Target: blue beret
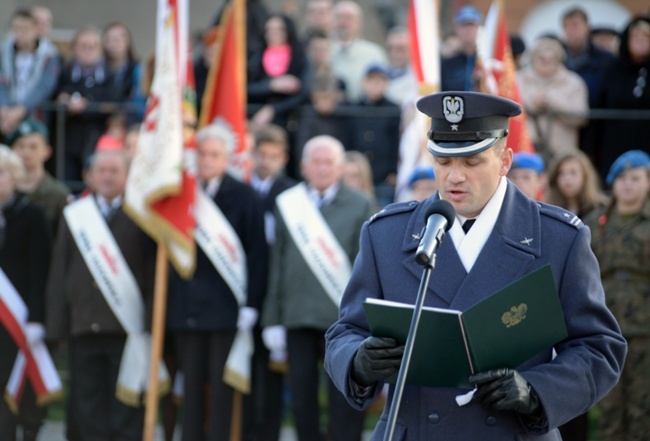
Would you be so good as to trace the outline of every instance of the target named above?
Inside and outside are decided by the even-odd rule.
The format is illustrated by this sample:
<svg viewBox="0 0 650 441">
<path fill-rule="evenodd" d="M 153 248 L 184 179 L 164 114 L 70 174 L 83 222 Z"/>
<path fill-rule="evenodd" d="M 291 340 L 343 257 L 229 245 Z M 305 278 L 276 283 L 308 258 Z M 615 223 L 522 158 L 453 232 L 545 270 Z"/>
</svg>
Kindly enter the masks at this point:
<svg viewBox="0 0 650 441">
<path fill-rule="evenodd" d="M 389 77 L 389 73 L 388 68 L 381 64 L 377 63 L 371 63 L 367 68 L 365 74 L 366 77 L 371 75 L 372 74 L 379 74 L 383 76 L 388 78 Z"/>
<path fill-rule="evenodd" d="M 427 147 L 430 153 L 436 156 L 454 157 L 459 156 L 470 156 L 480 152 L 492 146 L 501 138 L 507 136 L 509 118 L 518 115 L 522 112 L 521 106 L 512 100 L 493 95 L 475 92 L 448 91 L 437 93 L 423 97 L 416 104 L 419 111 L 431 117 L 431 129 L 428 134 L 429 141 Z"/>
<path fill-rule="evenodd" d="M 420 165 L 415 168 L 412 173 L 408 182 L 408 187 L 411 188 L 415 182 L 424 179 L 435 179 L 435 176 L 433 168 L 431 165 Z"/>
<path fill-rule="evenodd" d="M 459 9 L 455 17 L 455 24 L 462 24 L 469 23 L 480 24 L 482 21 L 482 16 L 478 9 L 472 6 L 465 6 Z"/>
<path fill-rule="evenodd" d="M 48 130 L 44 124 L 32 118 L 28 118 L 23 120 L 13 132 L 9 134 L 6 140 L 7 144 L 10 146 L 16 141 L 20 138 L 26 136 L 36 133 L 41 134 L 47 142 L 48 136 Z"/>
<path fill-rule="evenodd" d="M 543 159 L 538 155 L 534 153 L 522 152 L 518 152 L 513 155 L 513 161 L 511 169 L 521 168 L 526 169 L 531 169 L 535 171 L 539 174 L 543 173 L 545 169 L 545 165 Z"/>
<path fill-rule="evenodd" d="M 650 168 L 650 155 L 644 151 L 638 150 L 630 150 L 618 157 L 612 165 L 606 178 L 606 182 L 608 186 L 611 186 L 616 178 L 627 169 L 641 167 Z"/>
</svg>

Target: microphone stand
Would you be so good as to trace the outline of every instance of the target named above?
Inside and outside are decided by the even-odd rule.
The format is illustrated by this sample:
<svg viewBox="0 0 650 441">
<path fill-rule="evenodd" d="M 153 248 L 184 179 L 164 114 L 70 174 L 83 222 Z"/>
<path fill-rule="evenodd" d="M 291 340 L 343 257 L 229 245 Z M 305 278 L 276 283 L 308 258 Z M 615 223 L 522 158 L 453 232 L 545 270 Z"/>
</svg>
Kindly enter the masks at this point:
<svg viewBox="0 0 650 441">
<path fill-rule="evenodd" d="M 419 323 L 427 289 L 432 271 L 435 266 L 436 258 L 435 252 L 432 258 L 425 266 L 422 276 L 407 337 L 403 356 L 398 374 L 392 399 L 386 428 L 383 441 L 392 441 L 393 436 L 400 404 L 404 389 L 407 374 L 413 350 L 417 328 Z"/>
</svg>

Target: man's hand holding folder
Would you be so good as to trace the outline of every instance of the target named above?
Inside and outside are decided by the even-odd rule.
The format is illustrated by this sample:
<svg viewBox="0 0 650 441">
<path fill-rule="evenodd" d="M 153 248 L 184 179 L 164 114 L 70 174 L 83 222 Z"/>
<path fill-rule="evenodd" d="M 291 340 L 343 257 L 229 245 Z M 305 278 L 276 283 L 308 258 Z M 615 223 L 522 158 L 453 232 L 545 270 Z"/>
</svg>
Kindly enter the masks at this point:
<svg viewBox="0 0 650 441">
<path fill-rule="evenodd" d="M 353 361 L 352 378 L 359 386 L 368 387 L 379 381 L 383 380 L 394 374 L 399 370 L 404 350 L 404 345 L 399 345 L 396 340 L 392 338 L 371 336 L 362 342 Z"/>
</svg>

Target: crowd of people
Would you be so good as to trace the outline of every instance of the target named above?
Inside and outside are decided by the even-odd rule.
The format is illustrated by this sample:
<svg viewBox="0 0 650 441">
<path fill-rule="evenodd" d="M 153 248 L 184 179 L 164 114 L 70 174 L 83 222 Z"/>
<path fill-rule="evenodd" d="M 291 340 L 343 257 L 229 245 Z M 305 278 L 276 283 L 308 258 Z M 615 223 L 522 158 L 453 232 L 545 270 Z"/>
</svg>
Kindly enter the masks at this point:
<svg viewBox="0 0 650 441">
<path fill-rule="evenodd" d="M 387 29 L 384 45 L 364 39 L 362 7 L 354 0 L 309 0 L 300 19 L 287 12 L 267 10 L 262 1 L 249 0 L 247 84 L 250 153 L 254 163 L 250 182 L 243 182 L 229 169 L 236 141 L 228 130 L 210 124 L 197 132 L 198 180 L 209 211 L 223 220 L 224 237 L 198 244 L 196 270 L 190 278 L 170 271 L 165 362 L 183 407 L 180 423 L 184 440 L 231 440 L 234 389 L 222 381 L 231 349 L 241 331 L 253 333 L 252 390 L 243 403 L 242 440 L 277 440 L 286 411 L 290 409 L 299 440 L 360 440 L 365 414 L 352 408 L 322 370 L 326 332 L 338 320 L 342 291 L 352 273 L 364 222 L 393 202 L 425 201 L 440 188 L 425 134 L 413 132 L 419 90 L 410 62 L 408 29 L 400 25 Z M 47 342 L 51 350 L 67 354 L 66 435 L 70 441 L 141 440 L 144 412 L 119 386 L 128 376 L 124 352 L 150 326 L 156 244 L 127 216 L 122 206 L 130 162 L 136 153 L 140 127 L 153 74 L 154 57 L 138 58 L 128 27 L 117 21 L 100 30 L 91 26 L 78 29 L 65 53 L 49 39 L 54 17 L 46 7 L 18 8 L 9 20 L 8 36 L 0 48 L 0 231 L 0 268 L 25 301 L 29 314 L 23 330 L 28 343 Z M 594 33 L 586 10 L 573 6 L 561 16 L 563 35 L 544 35 L 524 49 L 521 39 L 512 39 L 522 103 L 535 153 L 515 153 L 507 177 L 530 199 L 561 207 L 567 219 L 581 219 L 591 229 L 591 246 L 599 262 L 608 307 L 618 321 L 628 345 L 628 357 L 618 386 L 599 404 L 602 439 L 645 439 L 649 434 L 650 401 L 645 390 L 650 330 L 647 325 L 650 273 L 650 124 L 633 113 L 591 114 L 591 110 L 649 111 L 650 15 L 633 17 L 620 33 Z M 442 91 L 476 91 L 477 35 L 484 16 L 473 6 L 463 6 L 454 16 L 453 32 L 443 40 L 441 66 Z M 24 441 L 35 440 L 46 413 L 28 382 L 17 409 L 0 402 L 0 440 L 14 440 L 19 426 Z M 213 27 L 205 31 L 196 45 L 195 69 L 197 101 L 200 105 L 219 36 L 218 13 Z M 17 349 L 9 332 L 0 326 L 0 362 L 0 387 L 9 382 Z M 564 440 L 587 441 L 587 408 L 560 428 Z M 122 264 L 127 274 L 99 277 L 86 246 L 110 254 L 105 273 Z M 172 399 L 162 401 L 166 440 L 172 440 L 178 407 Z M 220 240 L 232 245 L 223 250 L 241 263 L 222 266 L 217 251 Z M 319 390 L 327 389 L 329 421 L 323 426 Z M 141 314 L 133 324 L 120 304 L 132 305 Z M 64 121 L 56 119 L 54 110 L 64 113 Z"/>
</svg>

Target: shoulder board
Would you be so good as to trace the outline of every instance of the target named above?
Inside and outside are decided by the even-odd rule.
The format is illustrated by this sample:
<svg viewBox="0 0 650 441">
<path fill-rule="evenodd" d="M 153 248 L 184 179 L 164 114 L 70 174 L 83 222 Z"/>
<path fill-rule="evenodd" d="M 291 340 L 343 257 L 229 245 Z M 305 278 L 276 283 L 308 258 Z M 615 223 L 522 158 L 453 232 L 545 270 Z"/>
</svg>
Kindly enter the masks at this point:
<svg viewBox="0 0 650 441">
<path fill-rule="evenodd" d="M 573 213 L 563 208 L 543 203 L 538 202 L 538 206 L 541 214 L 554 219 L 561 222 L 572 226 L 579 229 L 584 225 L 580 218 Z"/>
<path fill-rule="evenodd" d="M 369 220 L 370 223 L 378 219 L 386 217 L 397 214 L 404 213 L 412 211 L 417 207 L 419 203 L 415 201 L 410 201 L 408 202 L 404 202 L 391 204 L 386 207 L 380 211 L 374 214 Z"/>
</svg>

